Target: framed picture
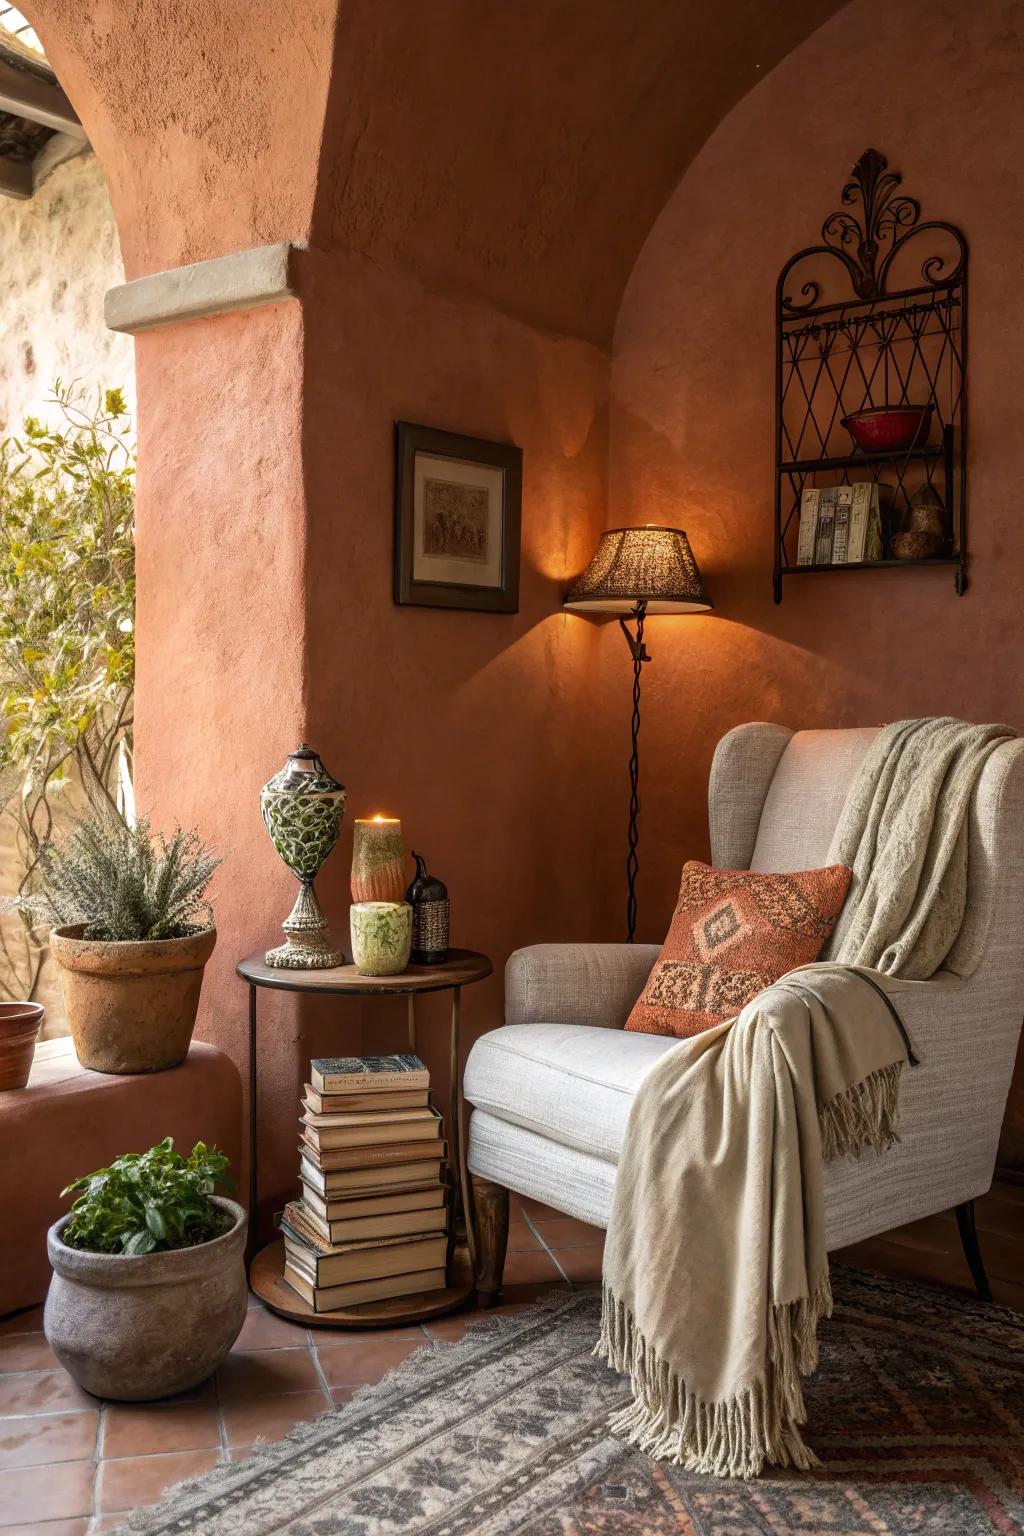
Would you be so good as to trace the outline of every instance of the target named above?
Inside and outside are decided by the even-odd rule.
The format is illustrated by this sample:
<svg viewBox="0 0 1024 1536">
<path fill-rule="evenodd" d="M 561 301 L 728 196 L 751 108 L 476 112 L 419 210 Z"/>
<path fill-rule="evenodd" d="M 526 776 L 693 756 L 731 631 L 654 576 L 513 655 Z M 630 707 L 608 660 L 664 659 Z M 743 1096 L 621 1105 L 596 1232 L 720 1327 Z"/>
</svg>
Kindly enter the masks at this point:
<svg viewBox="0 0 1024 1536">
<path fill-rule="evenodd" d="M 400 421 L 396 425 L 394 601 L 401 604 L 513 613 L 518 611 L 522 461 L 522 450 L 510 444 L 496 443 Z"/>
</svg>

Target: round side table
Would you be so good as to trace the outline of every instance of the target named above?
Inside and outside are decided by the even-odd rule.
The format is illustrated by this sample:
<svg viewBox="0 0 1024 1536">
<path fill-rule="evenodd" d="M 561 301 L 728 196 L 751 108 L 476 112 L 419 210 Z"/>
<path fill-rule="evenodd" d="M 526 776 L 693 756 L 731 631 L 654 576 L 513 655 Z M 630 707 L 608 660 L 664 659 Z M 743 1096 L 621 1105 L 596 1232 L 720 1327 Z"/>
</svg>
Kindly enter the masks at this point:
<svg viewBox="0 0 1024 1536">
<path fill-rule="evenodd" d="M 262 951 L 239 962 L 235 971 L 249 986 L 249 1028 L 250 1286 L 272 1311 L 308 1327 L 361 1328 L 405 1325 L 449 1313 L 465 1305 L 473 1297 L 476 1245 L 466 1164 L 466 1146 L 460 1051 L 461 988 L 490 976 L 493 968 L 488 957 L 472 951 L 451 949 L 444 965 L 410 967 L 397 976 L 370 977 L 359 974 L 352 963 L 325 970 L 289 970 L 267 966 Z M 258 1122 L 257 993 L 259 988 L 344 997 L 406 996 L 409 1052 L 415 1053 L 415 999 L 418 994 L 450 990 L 452 994 L 450 1031 L 451 1113 L 448 1128 L 452 1234 L 446 1288 L 327 1312 L 315 1312 L 284 1280 L 284 1243 L 280 1239 L 253 1253 L 258 1193 Z M 465 1231 L 465 1247 L 458 1243 L 457 1222 L 461 1210 Z"/>
</svg>

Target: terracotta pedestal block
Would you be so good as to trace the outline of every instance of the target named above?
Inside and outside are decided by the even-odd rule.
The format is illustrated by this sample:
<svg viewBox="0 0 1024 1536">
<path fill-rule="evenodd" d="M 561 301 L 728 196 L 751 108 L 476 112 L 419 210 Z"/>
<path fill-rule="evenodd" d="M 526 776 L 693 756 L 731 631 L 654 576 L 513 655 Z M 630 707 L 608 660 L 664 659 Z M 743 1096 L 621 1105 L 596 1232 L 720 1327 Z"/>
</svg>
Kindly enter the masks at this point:
<svg viewBox="0 0 1024 1536">
<path fill-rule="evenodd" d="M 110 1163 L 119 1153 L 145 1150 L 168 1134 L 174 1137 L 177 1150 L 187 1153 L 198 1139 L 219 1146 L 230 1158 L 235 1179 L 241 1187 L 242 1095 L 238 1070 L 227 1055 L 210 1045 L 193 1041 L 186 1062 L 173 1070 L 142 1076 L 122 1076 L 90 1072 L 79 1065 L 69 1038 L 39 1044 L 28 1087 L 0 1094 L 0 1314 L 43 1301 L 51 1277 L 46 1245 L 46 1230 L 70 1207 L 59 1191 L 77 1176 Z"/>
</svg>

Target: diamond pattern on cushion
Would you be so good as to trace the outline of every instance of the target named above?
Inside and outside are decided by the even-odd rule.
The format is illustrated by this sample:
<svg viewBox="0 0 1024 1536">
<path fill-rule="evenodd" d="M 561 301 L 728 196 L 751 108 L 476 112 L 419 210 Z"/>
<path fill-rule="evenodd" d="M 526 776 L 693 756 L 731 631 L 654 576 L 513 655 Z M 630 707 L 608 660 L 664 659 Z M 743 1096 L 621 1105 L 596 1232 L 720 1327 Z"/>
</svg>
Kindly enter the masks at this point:
<svg viewBox="0 0 1024 1536">
<path fill-rule="evenodd" d="M 698 951 L 704 961 L 709 962 L 722 954 L 749 934 L 750 929 L 737 902 L 728 896 L 708 912 L 697 918 L 690 929 Z"/>
<path fill-rule="evenodd" d="M 626 1022 L 627 1031 L 688 1037 L 735 1016 L 755 996 L 790 971 L 817 958 L 833 930 L 848 890 L 852 872 L 843 866 L 784 874 L 720 870 L 692 860 L 684 866 L 679 895 L 668 936 L 646 986 Z"/>
</svg>

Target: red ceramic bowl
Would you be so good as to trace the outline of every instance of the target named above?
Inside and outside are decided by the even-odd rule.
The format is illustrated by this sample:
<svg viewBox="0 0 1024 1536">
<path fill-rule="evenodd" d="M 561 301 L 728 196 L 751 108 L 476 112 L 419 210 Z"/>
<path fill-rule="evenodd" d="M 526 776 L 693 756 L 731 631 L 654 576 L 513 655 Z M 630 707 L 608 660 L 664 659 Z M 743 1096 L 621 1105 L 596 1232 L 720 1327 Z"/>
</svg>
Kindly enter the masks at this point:
<svg viewBox="0 0 1024 1536">
<path fill-rule="evenodd" d="M 867 454 L 909 450 L 924 443 L 928 437 L 934 406 L 930 405 L 883 406 L 865 409 L 844 417 L 842 424 L 850 433 L 857 447 Z"/>
</svg>

